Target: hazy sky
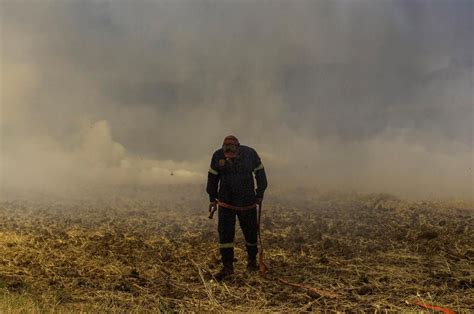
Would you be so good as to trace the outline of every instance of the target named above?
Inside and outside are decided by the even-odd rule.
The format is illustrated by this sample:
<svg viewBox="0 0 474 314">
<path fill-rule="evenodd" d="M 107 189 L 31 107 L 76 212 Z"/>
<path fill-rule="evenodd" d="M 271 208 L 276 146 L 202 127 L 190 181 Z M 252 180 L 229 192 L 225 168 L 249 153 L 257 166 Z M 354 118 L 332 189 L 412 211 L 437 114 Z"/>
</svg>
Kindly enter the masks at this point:
<svg viewBox="0 0 474 314">
<path fill-rule="evenodd" d="M 404 1 L 82 1 L 32 1 L 1 0 L 1 144 L 0 167 L 3 186 L 50 186 L 98 183 L 108 183 L 205 182 L 210 157 L 226 135 L 233 133 L 244 143 L 257 149 L 266 165 L 270 183 L 383 191 L 411 195 L 467 195 L 473 193 L 473 55 L 473 2 L 456 0 Z"/>
</svg>

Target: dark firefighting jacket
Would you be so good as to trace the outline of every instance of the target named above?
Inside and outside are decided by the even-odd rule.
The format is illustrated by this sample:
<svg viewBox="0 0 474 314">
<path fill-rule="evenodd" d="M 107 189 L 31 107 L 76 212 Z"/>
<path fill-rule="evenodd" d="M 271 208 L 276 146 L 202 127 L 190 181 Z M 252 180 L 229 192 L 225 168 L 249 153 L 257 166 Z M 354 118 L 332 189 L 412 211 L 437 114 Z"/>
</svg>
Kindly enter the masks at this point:
<svg viewBox="0 0 474 314">
<path fill-rule="evenodd" d="M 256 151 L 249 147 L 240 144 L 238 156 L 231 159 L 226 158 L 222 149 L 218 150 L 213 154 L 208 174 L 207 191 L 211 202 L 217 201 L 234 206 L 248 206 L 256 203 L 256 198 L 263 198 L 264 193 L 267 186 L 267 181 L 264 167 Z M 258 187 L 255 190 L 254 177 Z"/>
</svg>

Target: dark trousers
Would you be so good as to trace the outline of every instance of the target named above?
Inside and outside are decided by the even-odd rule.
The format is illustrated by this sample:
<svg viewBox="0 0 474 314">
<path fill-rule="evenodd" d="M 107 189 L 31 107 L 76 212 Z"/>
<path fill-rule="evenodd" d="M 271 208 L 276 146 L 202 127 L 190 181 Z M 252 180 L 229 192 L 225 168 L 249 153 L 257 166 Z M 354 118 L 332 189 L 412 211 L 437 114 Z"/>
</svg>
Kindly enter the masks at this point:
<svg viewBox="0 0 474 314">
<path fill-rule="evenodd" d="M 247 210 L 234 210 L 222 207 L 219 207 L 218 212 L 218 227 L 220 247 L 220 252 L 224 266 L 232 267 L 234 256 L 234 249 L 235 227 L 236 217 L 238 217 L 240 226 L 242 230 L 246 243 L 246 247 L 249 259 L 255 259 L 257 254 L 257 211 L 255 207 Z"/>
</svg>

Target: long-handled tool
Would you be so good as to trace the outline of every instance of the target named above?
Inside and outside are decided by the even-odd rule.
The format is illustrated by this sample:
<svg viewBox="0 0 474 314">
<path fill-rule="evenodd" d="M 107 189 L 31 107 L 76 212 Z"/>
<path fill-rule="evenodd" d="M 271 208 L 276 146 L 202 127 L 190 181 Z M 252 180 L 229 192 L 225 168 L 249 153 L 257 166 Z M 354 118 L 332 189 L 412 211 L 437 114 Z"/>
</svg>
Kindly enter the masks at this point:
<svg viewBox="0 0 474 314">
<path fill-rule="evenodd" d="M 259 255 L 259 271 L 261 275 L 264 275 L 267 271 L 267 267 L 264 262 L 263 245 L 263 243 L 261 237 L 261 219 L 262 207 L 261 202 L 258 206 L 257 230 L 258 238 L 260 246 Z"/>
<path fill-rule="evenodd" d="M 317 294 L 322 297 L 337 298 L 341 296 L 337 293 L 330 291 L 305 285 L 293 283 L 285 279 L 269 276 L 266 275 L 268 269 L 264 262 L 264 256 L 263 243 L 261 237 L 261 221 L 262 207 L 261 202 L 257 207 L 258 212 L 257 217 L 257 230 L 258 240 L 260 248 L 259 253 L 259 272 L 261 276 L 269 280 L 273 280 L 281 283 L 287 285 L 306 290 Z M 218 203 L 210 208 L 209 219 L 212 219 L 215 212 L 218 208 Z M 449 314 L 451 313 L 445 312 Z"/>
</svg>

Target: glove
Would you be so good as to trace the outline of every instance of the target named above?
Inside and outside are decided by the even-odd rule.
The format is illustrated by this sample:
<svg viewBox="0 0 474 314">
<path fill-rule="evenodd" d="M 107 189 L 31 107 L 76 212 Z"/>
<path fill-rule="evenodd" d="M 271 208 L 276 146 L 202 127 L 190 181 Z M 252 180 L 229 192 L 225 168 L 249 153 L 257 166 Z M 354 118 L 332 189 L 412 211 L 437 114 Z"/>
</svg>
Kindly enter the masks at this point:
<svg viewBox="0 0 474 314">
<path fill-rule="evenodd" d="M 217 210 L 217 202 L 213 201 L 215 202 L 210 202 L 209 207 L 209 213 L 210 213 L 208 217 L 210 219 L 212 219 L 215 211 Z"/>
<path fill-rule="evenodd" d="M 217 209 L 217 202 L 213 201 L 215 202 L 210 202 L 209 207 L 209 211 L 210 213 L 216 211 Z"/>
</svg>

